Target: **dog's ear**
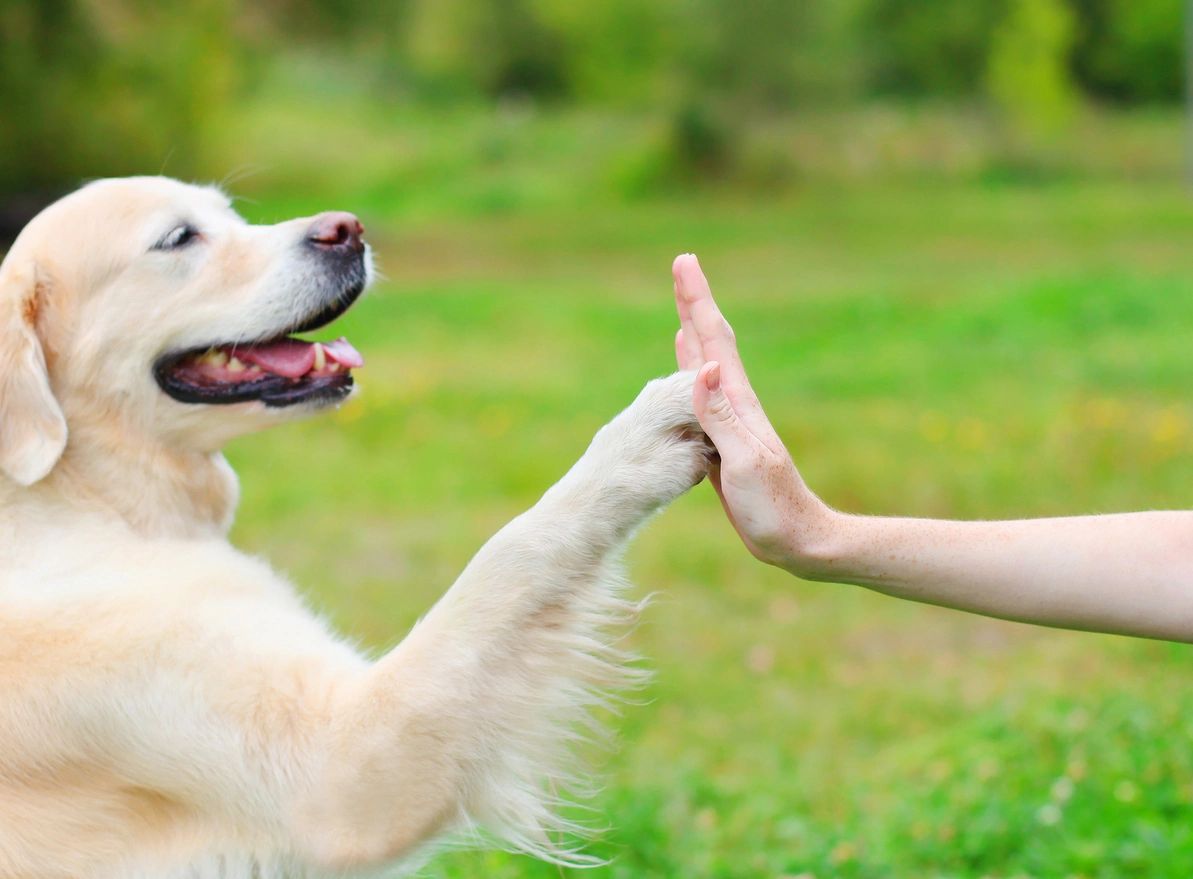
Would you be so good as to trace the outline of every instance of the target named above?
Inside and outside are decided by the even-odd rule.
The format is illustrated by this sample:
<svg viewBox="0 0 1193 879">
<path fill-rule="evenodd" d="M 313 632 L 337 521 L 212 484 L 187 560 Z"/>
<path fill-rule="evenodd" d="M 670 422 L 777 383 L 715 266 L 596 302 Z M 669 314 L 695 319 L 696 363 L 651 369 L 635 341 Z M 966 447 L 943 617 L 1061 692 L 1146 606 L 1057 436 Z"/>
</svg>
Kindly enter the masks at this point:
<svg viewBox="0 0 1193 879">
<path fill-rule="evenodd" d="M 32 485 L 46 476 L 64 452 L 67 436 L 67 425 L 62 411 L 51 389 L 43 348 L 36 331 L 37 314 L 41 304 L 41 292 L 31 266 L 26 271 L 7 263 L 0 266 L 0 469 L 11 479 L 24 486 Z"/>
</svg>

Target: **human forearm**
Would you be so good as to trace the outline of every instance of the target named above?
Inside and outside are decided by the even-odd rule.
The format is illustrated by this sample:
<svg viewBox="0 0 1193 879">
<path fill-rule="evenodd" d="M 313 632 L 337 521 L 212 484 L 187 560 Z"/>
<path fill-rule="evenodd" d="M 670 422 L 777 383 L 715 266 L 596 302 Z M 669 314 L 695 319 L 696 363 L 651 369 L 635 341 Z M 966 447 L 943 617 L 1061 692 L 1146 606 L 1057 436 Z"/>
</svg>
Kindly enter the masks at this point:
<svg viewBox="0 0 1193 879">
<path fill-rule="evenodd" d="M 1178 511 L 1010 521 L 951 521 L 853 516 L 834 513 L 815 541 L 796 542 L 781 566 L 804 577 L 858 584 L 895 596 L 1000 617 L 1046 625 L 1193 642 L 1193 512 Z"/>
</svg>

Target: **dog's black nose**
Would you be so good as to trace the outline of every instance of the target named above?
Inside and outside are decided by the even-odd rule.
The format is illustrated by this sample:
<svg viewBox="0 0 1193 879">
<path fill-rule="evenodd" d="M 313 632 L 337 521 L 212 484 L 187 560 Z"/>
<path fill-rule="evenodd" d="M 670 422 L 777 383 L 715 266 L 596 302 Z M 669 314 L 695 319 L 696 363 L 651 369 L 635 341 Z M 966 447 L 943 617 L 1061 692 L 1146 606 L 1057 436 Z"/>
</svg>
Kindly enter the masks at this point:
<svg viewBox="0 0 1193 879">
<path fill-rule="evenodd" d="M 315 218 L 307 233 L 307 240 L 318 248 L 339 251 L 363 252 L 364 244 L 362 239 L 364 228 L 356 216 L 346 212 L 325 212 Z"/>
</svg>

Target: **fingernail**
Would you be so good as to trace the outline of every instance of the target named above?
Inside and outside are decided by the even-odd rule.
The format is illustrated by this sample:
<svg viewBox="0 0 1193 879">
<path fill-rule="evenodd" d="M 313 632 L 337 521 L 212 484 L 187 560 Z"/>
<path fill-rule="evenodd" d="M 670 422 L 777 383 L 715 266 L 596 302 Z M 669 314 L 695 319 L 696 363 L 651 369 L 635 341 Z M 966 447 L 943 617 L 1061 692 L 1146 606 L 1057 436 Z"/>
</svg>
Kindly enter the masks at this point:
<svg viewBox="0 0 1193 879">
<path fill-rule="evenodd" d="M 719 363 L 714 361 L 709 364 L 705 379 L 706 386 L 710 392 L 715 393 L 720 390 L 720 376 Z"/>
</svg>

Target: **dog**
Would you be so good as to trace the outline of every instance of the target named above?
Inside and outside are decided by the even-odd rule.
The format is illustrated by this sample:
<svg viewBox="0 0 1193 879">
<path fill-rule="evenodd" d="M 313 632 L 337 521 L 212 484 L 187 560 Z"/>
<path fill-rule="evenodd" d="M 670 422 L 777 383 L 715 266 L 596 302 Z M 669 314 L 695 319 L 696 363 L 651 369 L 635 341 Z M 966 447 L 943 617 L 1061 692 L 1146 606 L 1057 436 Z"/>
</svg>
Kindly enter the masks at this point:
<svg viewBox="0 0 1193 879">
<path fill-rule="evenodd" d="M 328 324 L 351 306 L 372 279 L 371 255 L 356 217 L 334 212 L 268 226 L 248 225 L 219 190 L 149 177 L 95 181 L 48 207 L 22 230 L 0 270 L 0 877 L 296 877 L 417 866 L 440 839 L 482 831 L 509 848 L 565 862 L 584 858 L 559 807 L 572 767 L 571 745 L 596 705 L 637 673 L 615 645 L 615 634 L 637 613 L 619 574 L 618 552 L 644 520 L 704 478 L 712 452 L 692 413 L 690 372 L 655 380 L 604 428 L 565 476 L 481 548 L 451 588 L 392 651 L 375 661 L 363 656 L 307 609 L 290 584 L 261 561 L 237 552 L 226 539 L 237 500 L 237 479 L 219 450 L 232 437 L 334 407 L 350 397 L 361 357 L 346 339 L 315 344 L 290 337 Z"/>
</svg>

